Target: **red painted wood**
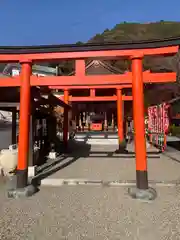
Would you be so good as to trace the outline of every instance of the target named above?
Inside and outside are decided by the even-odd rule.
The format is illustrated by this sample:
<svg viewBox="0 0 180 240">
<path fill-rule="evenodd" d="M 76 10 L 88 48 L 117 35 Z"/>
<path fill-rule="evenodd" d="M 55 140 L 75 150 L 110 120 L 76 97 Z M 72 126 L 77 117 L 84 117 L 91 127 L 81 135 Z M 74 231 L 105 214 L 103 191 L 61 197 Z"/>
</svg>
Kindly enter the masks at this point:
<svg viewBox="0 0 180 240">
<path fill-rule="evenodd" d="M 91 85 L 95 86 L 96 85 L 113 85 L 128 84 L 132 84 L 132 73 L 128 72 L 128 73 L 117 75 L 105 75 L 95 76 L 97 75 L 89 76 L 83 76 L 80 78 L 77 76 L 49 76 L 43 77 L 31 76 L 31 80 L 30 82 L 31 86 L 56 86 L 58 85 L 65 89 L 66 88 L 72 89 L 71 88 L 71 86 L 75 86 L 75 85 L 79 88 L 82 86 L 87 86 L 91 87 Z M 154 73 L 144 72 L 143 75 L 143 82 L 146 83 L 156 83 L 175 82 L 176 80 L 176 74 L 175 72 L 169 73 Z M 1 77 L 0 80 L 0 87 L 20 86 L 20 77 L 18 76 L 16 77 Z"/>
</svg>

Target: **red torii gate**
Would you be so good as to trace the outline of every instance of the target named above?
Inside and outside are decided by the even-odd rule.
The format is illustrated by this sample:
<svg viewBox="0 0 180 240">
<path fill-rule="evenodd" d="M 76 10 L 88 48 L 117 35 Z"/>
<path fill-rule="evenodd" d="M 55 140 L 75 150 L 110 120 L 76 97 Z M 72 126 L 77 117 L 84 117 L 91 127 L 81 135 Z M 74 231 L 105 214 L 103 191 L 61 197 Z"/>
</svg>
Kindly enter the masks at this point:
<svg viewBox="0 0 180 240">
<path fill-rule="evenodd" d="M 132 85 L 130 84 L 125 85 L 121 84 L 123 85 L 111 85 L 110 84 L 111 88 L 115 88 L 117 94 L 112 96 L 96 96 L 94 91 L 100 87 L 103 89 L 108 87 L 108 85 L 102 85 L 90 86 L 90 96 L 82 97 L 84 96 L 73 97 L 75 96 L 69 96 L 69 102 L 85 102 L 104 101 L 116 101 L 117 103 L 117 115 L 118 133 L 119 147 L 116 151 L 116 153 L 127 153 L 126 146 L 126 144 L 124 144 L 124 137 L 123 120 L 124 122 L 123 115 L 123 101 L 131 101 L 133 100 L 132 96 L 128 96 L 122 95 L 122 89 L 127 88 L 132 88 Z M 67 128 L 64 128 L 64 136 L 66 136 L 67 137 L 63 140 L 67 143 L 64 145 L 68 146 L 67 145 L 68 138 L 67 140 L 68 133 L 68 125 L 66 125 Z M 64 96 L 63 96 L 59 98 L 62 100 L 64 99 Z M 82 87 L 86 88 L 84 87 L 86 86 L 81 86 L 81 89 L 83 89 Z M 56 90 L 57 89 L 60 87 L 56 86 Z M 51 86 L 50 88 L 54 89 L 52 88 L 55 88 Z"/>
<path fill-rule="evenodd" d="M 68 90 L 65 86 L 71 87 L 73 85 L 87 85 L 85 86 L 96 85 L 101 76 L 104 85 L 116 83 L 119 84 L 132 84 L 133 102 L 133 110 L 135 133 L 136 168 L 136 188 L 132 188 L 128 191 L 133 198 L 154 199 L 156 194 L 149 188 L 148 183 L 145 134 L 144 115 L 143 82 L 154 82 L 161 82 L 176 81 L 176 73 L 171 73 L 170 77 L 166 78 L 167 74 L 157 74 L 151 73 L 151 78 L 147 73 L 143 73 L 142 62 L 144 56 L 163 55 L 172 55 L 178 53 L 178 47 L 180 43 L 180 39 L 167 39 L 163 41 L 146 41 L 134 43 L 103 44 L 103 45 L 96 44 L 74 45 L 51 46 L 31 47 L 0 47 L 0 62 L 20 62 L 22 69 L 20 77 L 10 78 L 0 78 L 0 86 L 20 86 L 20 124 L 19 147 L 18 155 L 17 178 L 17 188 L 9 192 L 10 196 L 19 196 L 23 194 L 27 196 L 34 194 L 35 189 L 27 185 L 27 172 L 28 150 L 29 145 L 30 91 L 30 86 L 51 86 L 64 85 L 64 100 L 67 104 L 69 100 Z M 128 74 L 125 76 L 120 75 L 86 76 L 85 73 L 85 59 L 108 58 L 112 59 L 121 57 L 131 59 L 132 63 L 132 78 L 129 78 Z M 31 66 L 33 62 L 50 60 L 51 61 L 59 59 L 71 59 L 76 61 L 76 67 L 75 76 L 45 77 L 41 77 L 31 76 Z M 121 93 L 118 89 L 118 100 Z"/>
<path fill-rule="evenodd" d="M 92 83 L 96 82 L 96 85 L 85 85 L 83 77 L 85 76 L 85 61 L 83 60 L 76 60 L 76 72 L 82 72 L 84 73 L 79 80 L 78 85 L 69 85 L 74 83 L 73 82 L 69 83 L 65 82 L 65 86 L 61 85 L 57 86 L 49 86 L 49 88 L 54 89 L 61 89 L 66 88 L 67 91 L 73 89 L 90 89 L 90 96 L 85 97 L 81 96 L 77 97 L 69 96 L 69 102 L 81 102 L 104 101 L 117 101 L 117 117 L 118 133 L 119 147 L 116 151 L 116 153 L 127 153 L 125 139 L 124 140 L 123 117 L 123 101 L 129 101 L 133 100 L 133 96 L 126 96 L 122 95 L 122 89 L 132 88 L 132 76 L 132 72 L 126 72 L 123 74 L 113 74 L 111 79 L 109 75 L 101 75 L 102 79 L 98 76 L 94 76 L 90 82 Z M 143 78 L 144 82 L 149 83 L 153 83 L 172 82 L 176 79 L 176 74 L 172 72 L 168 73 L 152 73 L 148 70 L 143 72 Z M 112 88 L 116 89 L 116 95 L 112 96 L 95 96 L 95 89 L 104 89 L 106 88 Z M 68 136 L 68 130 L 69 129 L 64 128 L 64 136 Z M 67 146 L 68 139 L 64 137 L 64 141 L 66 142 L 65 146 Z M 123 82 L 130 83 L 128 84 L 123 84 Z M 107 85 L 107 80 L 110 85 Z M 63 95 L 60 99 L 63 100 Z M 68 128 L 68 124 L 67 127 Z"/>
</svg>

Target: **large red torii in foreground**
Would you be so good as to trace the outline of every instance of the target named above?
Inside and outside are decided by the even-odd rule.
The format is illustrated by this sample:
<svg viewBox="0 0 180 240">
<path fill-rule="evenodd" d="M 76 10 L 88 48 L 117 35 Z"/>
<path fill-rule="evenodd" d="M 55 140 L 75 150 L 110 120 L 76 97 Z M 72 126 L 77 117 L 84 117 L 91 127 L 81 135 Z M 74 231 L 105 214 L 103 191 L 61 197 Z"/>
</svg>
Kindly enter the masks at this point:
<svg viewBox="0 0 180 240">
<path fill-rule="evenodd" d="M 90 87 L 91 85 L 126 84 L 132 84 L 133 102 L 133 112 L 135 132 L 136 169 L 136 187 L 129 190 L 130 195 L 134 198 L 146 199 L 150 200 L 155 199 L 156 192 L 149 188 L 148 183 L 145 134 L 144 116 L 143 82 L 161 82 L 176 81 L 176 73 L 167 73 L 162 75 L 153 73 L 143 73 L 143 65 L 142 61 L 145 56 L 173 55 L 177 53 L 180 45 L 180 38 L 175 39 L 169 39 L 153 41 L 148 41 L 129 43 L 107 44 L 95 44 L 73 45 L 29 47 L 0 47 L 0 62 L 20 62 L 22 69 L 20 77 L 12 78 L 0 78 L 0 86 L 20 86 L 20 124 L 19 147 L 17 173 L 17 188 L 9 192 L 10 196 L 19 196 L 23 194 L 27 196 L 33 194 L 34 189 L 27 184 L 27 164 L 28 158 L 29 136 L 30 101 L 30 86 L 64 86 L 64 101 L 68 104 L 69 98 L 68 89 L 74 86 L 80 87 L 82 84 Z M 112 59 L 127 58 L 132 61 L 132 73 L 125 74 L 124 76 L 118 75 L 111 75 L 85 76 L 85 59 L 103 59 Z M 32 62 L 60 60 L 69 59 L 76 61 L 75 76 L 45 77 L 39 77 L 31 76 Z M 117 93 L 118 105 L 121 106 L 122 94 L 121 89 L 117 88 Z M 118 112 L 121 112 L 121 108 L 119 108 Z M 65 140 L 68 137 L 64 136 Z"/>
</svg>

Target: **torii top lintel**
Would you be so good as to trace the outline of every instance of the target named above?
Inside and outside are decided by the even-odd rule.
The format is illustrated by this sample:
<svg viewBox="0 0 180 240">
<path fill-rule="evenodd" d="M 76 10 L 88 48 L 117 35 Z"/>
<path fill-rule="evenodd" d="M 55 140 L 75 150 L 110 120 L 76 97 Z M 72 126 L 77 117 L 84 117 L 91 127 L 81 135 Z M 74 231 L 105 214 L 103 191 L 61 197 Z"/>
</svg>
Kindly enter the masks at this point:
<svg viewBox="0 0 180 240">
<path fill-rule="evenodd" d="M 177 53 L 179 48 L 180 42 L 180 36 L 175 38 L 159 39 L 155 40 L 128 42 L 111 43 L 97 44 L 87 44 L 75 45 L 77 44 L 69 45 L 55 45 L 43 46 L 11 47 L 4 46 L 0 47 L 0 62 L 15 62 L 38 61 L 50 61 L 58 59 L 84 59 L 89 58 L 93 59 L 98 58 L 108 58 L 125 57 L 127 58 L 135 56 L 156 55 L 172 55 Z"/>
</svg>

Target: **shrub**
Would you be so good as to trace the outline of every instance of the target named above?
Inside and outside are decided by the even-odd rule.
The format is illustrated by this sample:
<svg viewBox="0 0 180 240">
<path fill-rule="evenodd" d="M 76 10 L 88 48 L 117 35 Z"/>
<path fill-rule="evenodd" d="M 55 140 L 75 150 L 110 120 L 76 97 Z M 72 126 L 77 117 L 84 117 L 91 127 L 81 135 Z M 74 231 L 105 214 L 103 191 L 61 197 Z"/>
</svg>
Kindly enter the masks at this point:
<svg viewBox="0 0 180 240">
<path fill-rule="evenodd" d="M 180 126 L 175 126 L 174 124 L 170 126 L 169 129 L 169 133 L 171 133 L 173 135 L 180 135 Z"/>
</svg>

